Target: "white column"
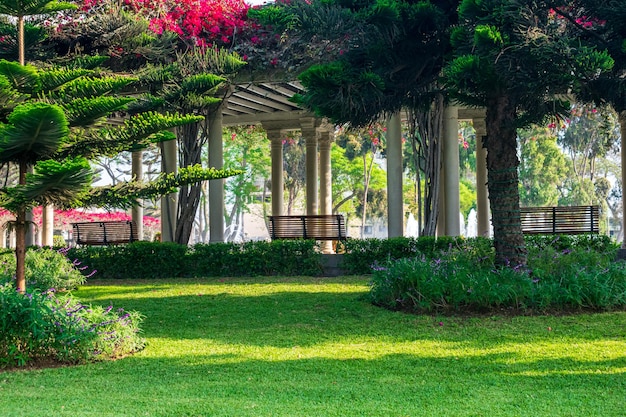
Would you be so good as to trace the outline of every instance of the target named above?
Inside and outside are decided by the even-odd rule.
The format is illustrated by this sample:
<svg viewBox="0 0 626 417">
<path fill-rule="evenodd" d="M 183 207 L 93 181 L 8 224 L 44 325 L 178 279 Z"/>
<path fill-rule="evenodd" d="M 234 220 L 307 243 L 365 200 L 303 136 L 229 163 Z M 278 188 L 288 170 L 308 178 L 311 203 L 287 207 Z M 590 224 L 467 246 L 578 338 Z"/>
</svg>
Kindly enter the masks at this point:
<svg viewBox="0 0 626 417">
<path fill-rule="evenodd" d="M 332 180 L 331 157 L 331 147 L 334 137 L 334 132 L 328 130 L 321 132 L 319 144 L 320 162 L 320 214 L 325 215 L 332 214 Z"/>
<path fill-rule="evenodd" d="M 318 179 L 319 175 L 318 166 L 318 135 L 316 127 L 316 119 L 312 118 L 302 118 L 300 122 L 302 134 L 306 144 L 306 153 L 305 157 L 306 167 L 306 215 L 314 215 L 318 214 Z"/>
<path fill-rule="evenodd" d="M 403 169 L 402 162 L 402 140 L 401 121 L 400 114 L 396 113 L 387 121 L 387 181 L 388 203 L 388 237 L 398 237 L 403 236 L 404 232 L 403 182 L 402 179 Z"/>
<path fill-rule="evenodd" d="M 177 197 L 177 193 L 172 193 L 161 197 L 161 240 L 164 242 L 173 242 L 176 226 Z M 162 172 L 169 173 L 177 173 L 177 140 L 169 140 L 161 143 Z"/>
<path fill-rule="evenodd" d="M 280 129 L 266 129 L 267 135 L 270 140 L 271 146 L 271 184 L 272 206 L 272 215 L 281 215 L 285 212 L 283 210 L 284 205 L 283 201 L 284 197 L 283 154 L 283 147 L 281 131 Z"/>
<path fill-rule="evenodd" d="M 53 247 L 54 216 L 54 205 L 45 205 L 42 209 L 42 233 L 41 242 L 42 246 L 46 246 Z"/>
<path fill-rule="evenodd" d="M 484 118 L 479 119 L 473 119 L 473 126 L 475 131 L 476 141 L 476 185 L 477 207 L 477 236 L 489 237 L 490 233 L 489 220 L 489 210 L 486 158 L 487 152 L 483 140 L 486 135 L 486 124 Z"/>
<path fill-rule="evenodd" d="M 215 179 L 209 181 L 209 221 L 210 243 L 224 242 L 224 179 Z M 222 107 L 209 115 L 209 166 L 218 169 L 222 169 L 224 164 L 223 159 L 222 119 Z"/>
<path fill-rule="evenodd" d="M 320 133 L 319 149 L 320 159 L 320 215 L 328 215 L 332 214 L 332 179 L 331 156 L 331 144 L 334 137 L 334 133 L 331 127 L 325 130 Z M 332 241 L 323 241 L 321 244 L 322 253 L 332 253 Z"/>
<path fill-rule="evenodd" d="M 626 111 L 622 111 L 619 115 L 620 133 L 621 131 L 622 139 L 621 145 L 622 147 L 621 151 L 622 161 L 622 188 L 626 187 Z M 619 251 L 617 255 L 619 259 L 626 259 L 626 191 L 622 189 L 622 230 L 624 231 L 624 235 L 622 239 L 622 246 Z"/>
<path fill-rule="evenodd" d="M 459 154 L 458 131 L 458 107 L 454 106 L 448 106 L 444 109 L 443 128 L 443 156 L 444 160 L 443 164 L 445 201 L 445 235 L 450 236 L 458 236 L 461 234 L 460 225 L 460 215 Z"/>
<path fill-rule="evenodd" d="M 42 227 L 41 246 L 53 246 L 54 219 L 54 205 L 47 205 L 42 207 Z"/>
<path fill-rule="evenodd" d="M 136 226 L 137 239 L 142 241 L 144 236 L 143 219 L 144 210 L 142 201 L 137 201 L 138 205 L 134 206 L 132 209 L 132 219 Z M 143 182 L 143 151 L 137 151 L 132 153 L 132 177 L 134 181 Z"/>
</svg>

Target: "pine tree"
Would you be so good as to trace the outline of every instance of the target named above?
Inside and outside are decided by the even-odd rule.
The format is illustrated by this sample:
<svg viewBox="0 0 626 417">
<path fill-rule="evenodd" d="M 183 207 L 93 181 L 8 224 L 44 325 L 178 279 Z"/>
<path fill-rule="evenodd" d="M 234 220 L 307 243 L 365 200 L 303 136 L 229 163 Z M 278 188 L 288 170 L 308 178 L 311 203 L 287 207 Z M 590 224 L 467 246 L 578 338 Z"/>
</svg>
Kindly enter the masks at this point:
<svg viewBox="0 0 626 417">
<path fill-rule="evenodd" d="M 202 117 L 142 111 L 118 126 L 106 125 L 106 116 L 126 109 L 135 100 L 119 93 L 137 80 L 130 77 L 99 76 L 96 71 L 79 68 L 56 68 L 40 69 L 7 61 L 0 61 L 0 114 L 5 116 L 0 127 L 0 164 L 12 163 L 19 167 L 19 184 L 0 189 L 0 205 L 16 214 L 16 257 L 17 261 L 16 282 L 18 291 L 25 291 L 24 267 L 25 247 L 26 210 L 36 205 L 52 204 L 66 208 L 82 206 L 128 207 L 136 203 L 136 198 L 147 198 L 165 194 L 182 185 L 233 175 L 236 171 L 210 170 L 195 166 L 180 171 L 176 176 L 166 174 L 150 185 L 134 181 L 107 187 L 91 187 L 92 171 L 88 161 L 101 155 L 113 155 L 120 152 L 143 149 L 153 143 L 175 138 L 166 131 L 174 127 L 197 122 Z M 34 167 L 32 175 L 27 173 L 30 167 Z"/>
<path fill-rule="evenodd" d="M 585 83 L 611 68 L 612 60 L 607 54 L 577 42 L 564 22 L 556 18 L 549 2 L 540 1 L 528 2 L 520 0 L 463 0 L 459 8 L 459 25 L 451 34 L 456 57 L 448 65 L 445 73 L 449 89 L 459 101 L 467 105 L 486 107 L 488 186 L 497 262 L 502 265 L 510 264 L 515 266 L 526 263 L 526 253 L 520 220 L 517 144 L 517 129 L 534 122 L 542 122 L 549 115 L 567 114 L 570 106 L 562 98 L 579 90 Z"/>
</svg>

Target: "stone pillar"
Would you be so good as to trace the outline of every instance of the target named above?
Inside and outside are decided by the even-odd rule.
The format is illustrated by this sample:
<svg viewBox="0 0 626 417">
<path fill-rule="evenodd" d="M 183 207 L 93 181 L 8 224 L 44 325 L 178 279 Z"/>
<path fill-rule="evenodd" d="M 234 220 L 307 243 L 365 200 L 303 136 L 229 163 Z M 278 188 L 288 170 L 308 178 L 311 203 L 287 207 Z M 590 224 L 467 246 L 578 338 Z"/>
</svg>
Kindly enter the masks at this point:
<svg viewBox="0 0 626 417">
<path fill-rule="evenodd" d="M 334 132 L 329 130 L 321 132 L 319 144 L 320 160 L 320 214 L 325 215 L 332 214 L 332 181 L 331 158 L 331 145 L 334 139 Z"/>
<path fill-rule="evenodd" d="M 267 135 L 271 145 L 271 184 L 272 206 L 272 215 L 282 215 L 284 212 L 284 185 L 283 162 L 283 151 L 282 134 L 280 129 L 266 129 Z"/>
<path fill-rule="evenodd" d="M 458 131 L 458 107 L 450 105 L 444 109 L 443 126 L 443 176 L 445 198 L 445 235 L 450 236 L 458 236 L 461 234 L 460 225 L 460 203 L 459 154 Z"/>
<path fill-rule="evenodd" d="M 619 115 L 619 119 L 621 136 L 621 165 L 622 187 L 624 188 L 626 184 L 626 111 L 622 111 Z M 623 209 L 622 216 L 622 229 L 624 232 L 621 247 L 618 251 L 618 259 L 626 260 L 626 192 L 622 189 L 622 205 Z"/>
<path fill-rule="evenodd" d="M 42 209 L 42 228 L 41 245 L 46 246 L 53 247 L 54 216 L 54 205 L 45 205 Z"/>
<path fill-rule="evenodd" d="M 472 119 L 476 137 L 476 185 L 477 207 L 477 236 L 486 237 L 490 236 L 489 217 L 489 206 L 487 180 L 487 174 L 486 159 L 487 151 L 484 146 L 484 138 L 486 135 L 486 124 L 484 118 L 479 119 Z"/>
<path fill-rule="evenodd" d="M 142 241 L 144 237 L 143 218 L 144 210 L 142 201 L 138 199 L 137 205 L 132 208 L 132 220 L 136 226 L 137 239 Z M 132 172 L 132 177 L 134 181 L 143 182 L 143 151 L 137 151 L 132 153 L 132 162 L 131 166 Z"/>
<path fill-rule="evenodd" d="M 315 118 L 302 118 L 300 121 L 302 135 L 305 140 L 306 146 L 306 215 L 318 215 L 318 179 L 319 175 L 318 166 L 318 133 L 316 128 L 317 122 Z"/>
<path fill-rule="evenodd" d="M 209 181 L 209 221 L 210 243 L 224 242 L 224 179 L 215 179 Z M 222 106 L 220 108 L 209 115 L 209 153 L 209 166 L 218 169 L 222 169 L 224 164 L 223 159 L 222 117 Z"/>
<path fill-rule="evenodd" d="M 17 240 L 15 231 L 11 231 L 9 234 L 9 248 L 15 248 L 16 246 L 16 240 Z"/>
<path fill-rule="evenodd" d="M 400 114 L 396 113 L 390 117 L 387 123 L 387 147 L 386 151 L 387 157 L 387 181 L 388 203 L 388 238 L 401 237 L 404 233 L 403 183 L 402 178 L 403 174 L 402 153 L 402 135 Z"/>
<path fill-rule="evenodd" d="M 334 134 L 332 126 L 320 133 L 319 149 L 320 159 L 320 215 L 328 215 L 332 214 L 332 180 L 331 157 L 331 144 L 334 138 Z M 328 241 L 323 241 L 321 244 L 322 253 L 332 253 L 332 242 Z"/>
<path fill-rule="evenodd" d="M 161 197 L 161 240 L 164 242 L 173 242 L 176 227 L 177 197 L 177 193 L 172 193 Z M 161 143 L 161 158 L 162 172 L 167 173 L 177 173 L 177 140 L 170 140 Z"/>
</svg>

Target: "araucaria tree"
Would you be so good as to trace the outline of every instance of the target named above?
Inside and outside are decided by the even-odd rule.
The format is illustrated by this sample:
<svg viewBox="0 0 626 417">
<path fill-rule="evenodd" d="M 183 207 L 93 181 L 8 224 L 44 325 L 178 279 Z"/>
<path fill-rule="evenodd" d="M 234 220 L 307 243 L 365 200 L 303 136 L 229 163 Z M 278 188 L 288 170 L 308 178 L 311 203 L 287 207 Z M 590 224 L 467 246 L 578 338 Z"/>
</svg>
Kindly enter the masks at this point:
<svg viewBox="0 0 626 417">
<path fill-rule="evenodd" d="M 88 160 L 104 155 L 114 155 L 120 152 L 142 149 L 158 141 L 175 139 L 167 130 L 174 127 L 197 122 L 200 117 L 150 112 L 138 113 L 119 126 L 106 125 L 106 117 L 115 112 L 125 110 L 134 99 L 120 95 L 120 91 L 128 87 L 137 80 L 132 78 L 99 76 L 96 71 L 82 68 L 52 68 L 44 70 L 0 60 L 0 164 L 15 164 L 19 169 L 19 180 L 17 184 L 5 184 L 0 190 L 0 206 L 10 210 L 16 217 L 16 285 L 18 291 L 25 291 L 24 259 L 25 253 L 26 211 L 33 206 L 51 204 L 63 208 L 82 206 L 126 207 L 135 204 L 137 198 L 148 198 L 172 192 L 175 187 L 204 180 L 230 176 L 236 172 L 203 169 L 197 166 L 181 169 L 176 176 L 166 175 L 149 184 L 134 181 L 107 187 L 91 187 L 92 172 Z M 84 58 L 80 61 L 84 64 L 99 63 L 99 57 Z M 31 167 L 34 173 L 27 173 Z"/>
<path fill-rule="evenodd" d="M 488 186 L 497 262 L 501 264 L 522 265 L 526 264 L 526 252 L 520 223 L 517 142 L 517 129 L 534 122 L 540 122 L 549 117 L 567 113 L 570 109 L 566 99 L 583 85 L 611 69 L 613 61 L 607 54 L 579 42 L 573 37 L 566 21 L 557 18 L 551 2 L 543 1 L 501 0 L 463 0 L 459 8 L 459 25 L 453 32 L 451 38 L 456 57 L 446 67 L 445 74 L 449 90 L 460 103 L 472 106 L 482 106 L 486 108 Z"/>
</svg>

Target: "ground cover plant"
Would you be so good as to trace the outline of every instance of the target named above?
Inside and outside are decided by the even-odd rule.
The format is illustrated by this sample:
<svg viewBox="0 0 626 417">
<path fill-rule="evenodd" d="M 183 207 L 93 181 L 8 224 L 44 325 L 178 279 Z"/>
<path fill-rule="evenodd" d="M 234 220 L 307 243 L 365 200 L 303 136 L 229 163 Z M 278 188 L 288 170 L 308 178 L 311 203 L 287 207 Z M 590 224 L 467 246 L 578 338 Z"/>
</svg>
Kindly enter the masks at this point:
<svg viewBox="0 0 626 417">
<path fill-rule="evenodd" d="M 143 348 L 144 342 L 138 332 L 142 317 L 139 313 L 109 306 L 89 305 L 83 303 L 68 292 L 84 282 L 87 278 L 79 270 L 88 268 L 77 262 L 68 260 L 63 252 L 44 248 L 31 248 L 26 254 L 26 290 L 23 294 L 15 289 L 15 258 L 11 252 L 0 255 L 0 369 L 5 368 L 59 364 L 72 364 L 116 358 L 135 352 Z"/>
<path fill-rule="evenodd" d="M 307 277 L 260 277 L 171 280 L 94 281 L 76 291 L 77 296 L 90 303 L 106 306 L 112 304 L 142 311 L 146 316 L 143 327 L 147 345 L 143 351 L 118 361 L 94 363 L 79 366 L 0 373 L 0 415 L 13 416 L 241 416 L 540 416 L 623 416 L 623 399 L 626 392 L 626 313 L 620 312 L 558 316 L 510 317 L 499 315 L 459 318 L 430 315 L 411 315 L 375 307 L 366 300 L 370 277 L 311 278 Z"/>
<path fill-rule="evenodd" d="M 497 266 L 492 252 L 485 247 L 464 242 L 450 246 L 447 250 L 427 255 L 418 251 L 415 256 L 398 259 L 389 259 L 384 264 L 373 264 L 372 288 L 370 296 L 373 303 L 387 308 L 415 312 L 437 312 L 456 313 L 502 311 L 518 314 L 572 311 L 584 309 L 604 310 L 623 309 L 626 305 L 626 262 L 614 262 L 615 256 L 614 245 L 607 239 L 597 238 L 581 238 L 576 240 L 566 237 L 534 238 L 529 245 L 528 261 L 527 265 L 513 265 Z"/>
</svg>

